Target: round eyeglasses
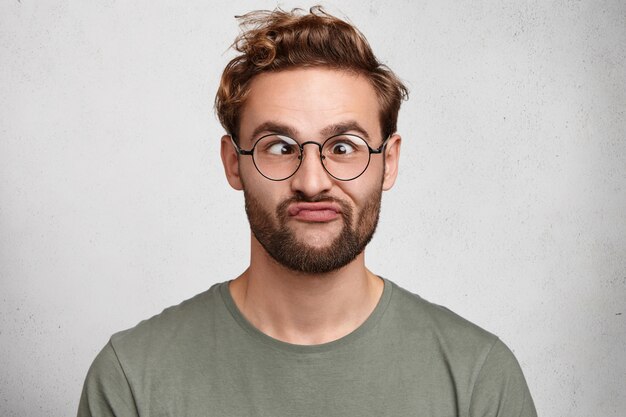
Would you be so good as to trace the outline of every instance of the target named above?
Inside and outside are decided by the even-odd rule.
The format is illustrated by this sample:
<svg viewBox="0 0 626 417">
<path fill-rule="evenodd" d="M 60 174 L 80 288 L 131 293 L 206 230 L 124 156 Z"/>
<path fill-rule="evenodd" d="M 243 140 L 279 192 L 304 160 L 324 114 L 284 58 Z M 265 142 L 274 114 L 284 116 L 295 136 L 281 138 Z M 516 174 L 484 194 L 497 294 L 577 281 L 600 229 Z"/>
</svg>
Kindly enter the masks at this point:
<svg viewBox="0 0 626 417">
<path fill-rule="evenodd" d="M 268 134 L 259 138 L 250 150 L 241 149 L 231 135 L 231 141 L 238 155 L 251 155 L 256 168 L 261 175 L 270 180 L 275 181 L 285 180 L 294 175 L 302 163 L 305 145 L 314 143 L 319 149 L 321 163 L 326 172 L 334 178 L 341 181 L 347 181 L 354 180 L 365 172 L 369 165 L 371 154 L 381 154 L 389 138 L 384 140 L 380 147 L 375 149 L 370 147 L 368 143 L 362 137 L 352 134 L 342 134 L 331 136 L 322 143 L 308 141 L 300 144 L 295 140 L 287 136 L 278 134 Z"/>
</svg>

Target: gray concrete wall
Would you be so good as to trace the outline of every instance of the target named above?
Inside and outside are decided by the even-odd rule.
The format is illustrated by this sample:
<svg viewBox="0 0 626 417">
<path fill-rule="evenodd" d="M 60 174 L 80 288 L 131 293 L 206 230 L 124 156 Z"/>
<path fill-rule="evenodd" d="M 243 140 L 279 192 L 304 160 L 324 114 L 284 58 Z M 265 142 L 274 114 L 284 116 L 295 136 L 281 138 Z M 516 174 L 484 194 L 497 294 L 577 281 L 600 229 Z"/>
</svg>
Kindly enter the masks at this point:
<svg viewBox="0 0 626 417">
<path fill-rule="evenodd" d="M 400 130 L 404 138 L 399 182 L 384 198 L 381 224 L 367 256 L 371 269 L 432 301 L 440 303 L 500 336 L 514 351 L 522 365 L 541 416 L 622 416 L 626 405 L 626 140 L 626 4 L 620 1 L 359 1 L 325 2 L 331 12 L 347 15 L 366 34 L 380 58 L 404 79 L 413 93 L 401 112 Z M 83 379 L 91 361 L 110 335 L 243 271 L 248 259 L 248 233 L 241 195 L 231 190 L 225 182 L 218 153 L 222 130 L 211 111 L 220 72 L 232 53 L 225 51 L 238 31 L 233 16 L 255 8 L 273 8 L 277 3 L 262 1 L 6 1 L 0 5 L 0 416 L 58 416 L 75 414 Z"/>
</svg>

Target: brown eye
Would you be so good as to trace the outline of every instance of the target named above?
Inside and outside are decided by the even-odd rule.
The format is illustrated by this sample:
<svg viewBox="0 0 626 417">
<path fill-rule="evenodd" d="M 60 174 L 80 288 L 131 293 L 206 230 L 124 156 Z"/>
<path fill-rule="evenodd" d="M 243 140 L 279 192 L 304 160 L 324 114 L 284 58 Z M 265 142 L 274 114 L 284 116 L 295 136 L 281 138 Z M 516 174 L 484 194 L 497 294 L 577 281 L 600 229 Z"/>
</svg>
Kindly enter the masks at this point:
<svg viewBox="0 0 626 417">
<path fill-rule="evenodd" d="M 355 148 L 350 142 L 346 141 L 339 141 L 334 143 L 333 143 L 330 149 L 330 152 L 334 155 L 345 155 L 350 154 L 356 150 Z"/>
<path fill-rule="evenodd" d="M 295 151 L 293 145 L 288 144 L 284 142 L 279 142 L 281 143 L 275 143 L 268 147 L 268 148 L 267 152 L 271 154 L 278 155 L 284 155 L 293 154 Z"/>
<path fill-rule="evenodd" d="M 298 154 L 298 145 L 296 141 L 286 136 L 276 135 L 273 135 L 262 138 L 257 145 L 259 151 L 264 154 L 274 156 L 289 155 Z"/>
</svg>

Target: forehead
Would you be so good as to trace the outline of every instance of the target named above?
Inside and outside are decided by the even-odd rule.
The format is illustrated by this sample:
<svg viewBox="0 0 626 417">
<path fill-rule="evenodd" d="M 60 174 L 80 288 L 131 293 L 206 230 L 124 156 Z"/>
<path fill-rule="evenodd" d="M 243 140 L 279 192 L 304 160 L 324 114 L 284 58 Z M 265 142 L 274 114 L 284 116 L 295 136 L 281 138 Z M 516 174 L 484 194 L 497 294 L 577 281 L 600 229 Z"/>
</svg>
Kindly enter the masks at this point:
<svg viewBox="0 0 626 417">
<path fill-rule="evenodd" d="M 376 92 L 369 81 L 363 76 L 352 72 L 323 68 L 307 68 L 260 74 L 253 79 L 240 118 L 240 136 L 242 140 L 251 140 L 250 136 L 257 127 L 268 122 L 274 122 L 291 127 L 296 133 L 310 137 L 318 137 L 328 126 L 351 122 L 356 122 L 366 130 L 373 139 L 380 135 L 379 108 Z"/>
</svg>

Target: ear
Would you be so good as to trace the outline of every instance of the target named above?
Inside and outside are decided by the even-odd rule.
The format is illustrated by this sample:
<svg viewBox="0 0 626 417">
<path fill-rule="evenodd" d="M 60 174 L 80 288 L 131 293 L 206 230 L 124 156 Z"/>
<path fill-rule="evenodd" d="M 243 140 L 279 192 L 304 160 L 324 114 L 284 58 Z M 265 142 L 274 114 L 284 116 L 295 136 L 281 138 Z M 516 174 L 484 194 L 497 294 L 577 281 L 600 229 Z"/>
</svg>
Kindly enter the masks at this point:
<svg viewBox="0 0 626 417">
<path fill-rule="evenodd" d="M 223 164 L 226 177 L 229 184 L 236 190 L 242 190 L 243 188 L 242 182 L 239 173 L 239 160 L 238 155 L 231 141 L 231 137 L 228 134 L 221 137 L 221 157 Z"/>
<path fill-rule="evenodd" d="M 397 177 L 401 143 L 401 137 L 394 133 L 387 142 L 384 152 L 385 156 L 385 168 L 383 182 L 383 190 L 387 191 L 392 188 Z"/>
</svg>

